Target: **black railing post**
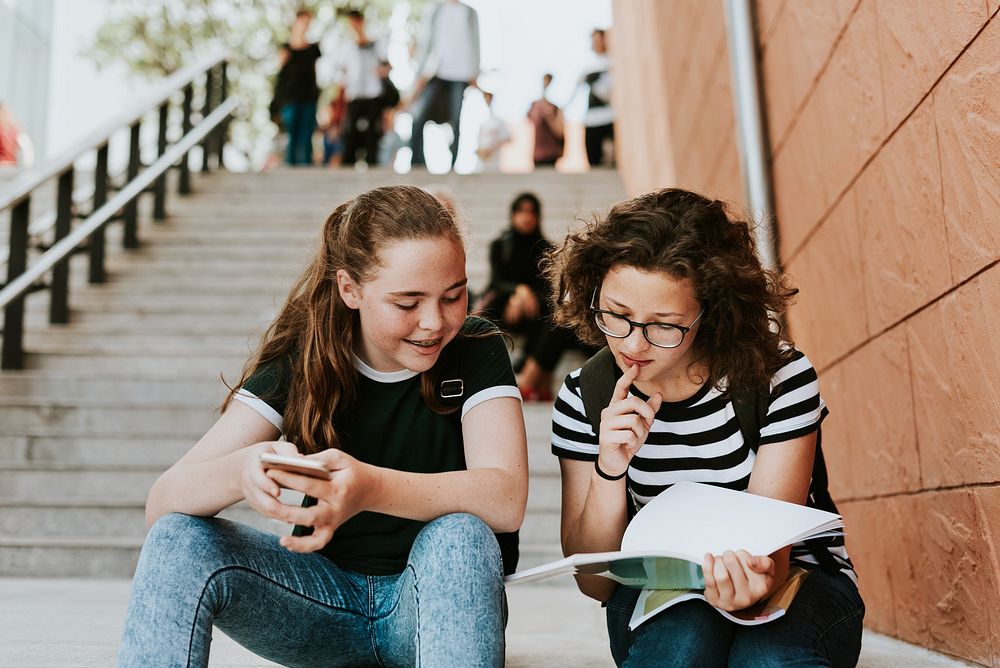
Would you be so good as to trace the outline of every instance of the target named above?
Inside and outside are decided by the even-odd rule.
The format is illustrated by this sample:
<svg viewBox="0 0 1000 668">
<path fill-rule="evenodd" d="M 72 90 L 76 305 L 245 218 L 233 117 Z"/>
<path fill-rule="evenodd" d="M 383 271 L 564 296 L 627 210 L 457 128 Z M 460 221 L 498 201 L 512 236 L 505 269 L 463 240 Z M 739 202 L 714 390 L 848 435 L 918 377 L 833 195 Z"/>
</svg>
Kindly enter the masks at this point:
<svg viewBox="0 0 1000 668">
<path fill-rule="evenodd" d="M 69 255 L 53 266 L 51 277 L 49 318 L 52 324 L 64 324 L 69 322 L 68 296 L 69 286 Z M 72 208 L 73 204 L 74 170 L 72 165 L 58 177 L 57 202 L 57 213 L 54 230 L 54 245 L 70 234 L 73 214 Z"/>
<path fill-rule="evenodd" d="M 192 128 L 191 114 L 192 110 L 193 90 L 193 86 L 189 83 L 184 88 L 184 94 L 182 106 L 182 137 L 187 135 Z M 180 169 L 178 190 L 180 194 L 186 195 L 191 193 L 190 163 L 190 154 L 188 152 L 184 154 L 180 163 Z"/>
<path fill-rule="evenodd" d="M 215 144 L 217 159 L 217 168 L 224 169 L 223 155 L 228 133 L 228 119 L 224 119 L 219 125 L 217 129 L 216 146 Z M 220 71 L 219 94 L 219 102 L 220 106 L 227 98 L 229 85 L 228 76 L 228 65 L 227 61 L 222 61 L 219 65 Z"/>
<path fill-rule="evenodd" d="M 124 206 L 124 230 L 123 247 L 132 249 L 137 248 L 141 245 L 138 236 L 138 206 L 139 194 Z M 127 183 L 131 183 L 138 175 L 140 164 L 140 120 L 130 126 L 130 136 L 129 159 L 127 170 Z"/>
<path fill-rule="evenodd" d="M 167 216 L 166 207 L 166 186 L 167 172 L 163 172 L 154 182 L 154 196 L 153 219 L 159 221 L 165 220 Z M 169 100 L 160 105 L 159 112 L 159 117 L 157 147 L 157 158 L 162 157 L 166 151 L 167 145 L 167 128 L 169 109 Z"/>
<path fill-rule="evenodd" d="M 205 83 L 205 93 L 201 113 L 202 119 L 207 118 L 214 108 L 215 88 L 215 67 L 206 70 Z M 202 171 L 206 172 L 210 171 L 210 159 L 209 155 L 212 147 L 212 133 L 209 133 L 201 143 L 203 156 L 202 165 Z"/>
<path fill-rule="evenodd" d="M 103 225 L 96 229 L 90 238 L 89 255 L 89 282 L 95 284 L 103 283 L 105 279 L 105 226 Z M 95 169 L 92 209 L 94 213 L 107 202 L 108 184 L 108 143 L 106 142 L 98 148 Z"/>
<path fill-rule="evenodd" d="M 23 295 L 5 306 L 2 353 L 0 351 L 0 369 L 19 369 L 23 367 L 23 328 L 25 295 Z M 7 280 L 8 284 L 12 282 L 26 270 L 27 260 L 30 197 L 26 197 L 13 208 L 11 216 Z"/>
</svg>

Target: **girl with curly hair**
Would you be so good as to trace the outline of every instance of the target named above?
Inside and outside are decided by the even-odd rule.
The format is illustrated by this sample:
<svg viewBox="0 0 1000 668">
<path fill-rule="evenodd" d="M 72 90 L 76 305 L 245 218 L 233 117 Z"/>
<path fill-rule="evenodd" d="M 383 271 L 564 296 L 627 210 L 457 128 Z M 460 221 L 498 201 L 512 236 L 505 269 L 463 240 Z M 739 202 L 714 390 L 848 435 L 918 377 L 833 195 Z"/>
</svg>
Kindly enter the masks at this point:
<svg viewBox="0 0 1000 668">
<path fill-rule="evenodd" d="M 455 217 L 431 194 L 412 186 L 388 186 L 366 192 L 336 208 L 324 224 L 320 250 L 297 283 L 223 407 L 223 414 L 198 443 L 155 482 L 147 500 L 146 517 L 151 526 L 137 566 L 120 658 L 121 666 L 207 666 L 213 625 L 260 656 L 286 666 L 499 666 L 503 665 L 505 610 L 502 576 L 517 565 L 517 534 L 528 497 L 524 419 L 505 341 L 491 323 L 467 316 L 465 251 Z M 242 499 L 265 517 L 296 525 L 293 535 L 279 537 L 213 516 Z M 331 473 L 319 479 L 266 466 L 260 456 L 271 452 L 321 462 Z M 302 506 L 281 503 L 280 487 L 304 493 Z"/>
<path fill-rule="evenodd" d="M 797 290 L 759 264 L 749 224 L 730 217 L 722 203 L 681 189 L 663 189 L 613 206 L 606 217 L 569 236 L 552 255 L 548 271 L 556 301 L 555 322 L 573 329 L 583 342 L 608 346 L 610 401 L 598 416 L 588 415 L 580 370 L 569 373 L 554 404 L 552 450 L 560 458 L 563 492 L 561 539 L 564 553 L 618 551 L 627 523 L 636 510 L 679 480 L 706 483 L 837 512 L 826 488 L 825 468 L 818 447 L 819 426 L 827 414 L 813 366 L 781 334 L 778 318 Z M 672 606 L 630 632 L 628 624 L 640 592 L 598 576 L 577 575 L 580 591 L 606 604 L 612 655 L 619 666 L 668 666 L 855 665 L 859 655 L 864 607 L 842 537 L 792 545 L 767 556 L 738 551 L 703 557 L 706 601 L 696 600 Z M 712 609 L 741 610 L 759 602 L 784 584 L 791 565 L 809 572 L 785 617 L 752 628 L 735 624 Z M 759 425 L 750 433 L 740 424 L 738 402 L 750 400 L 758 403 Z"/>
</svg>

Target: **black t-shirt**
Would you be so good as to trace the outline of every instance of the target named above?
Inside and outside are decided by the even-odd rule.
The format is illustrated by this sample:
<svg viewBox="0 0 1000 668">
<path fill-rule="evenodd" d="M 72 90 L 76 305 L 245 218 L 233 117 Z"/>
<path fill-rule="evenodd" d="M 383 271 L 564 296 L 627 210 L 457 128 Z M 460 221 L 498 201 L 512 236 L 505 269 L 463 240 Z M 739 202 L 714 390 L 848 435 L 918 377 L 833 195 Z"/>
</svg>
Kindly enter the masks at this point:
<svg viewBox="0 0 1000 668">
<path fill-rule="evenodd" d="M 467 336 L 495 330 L 493 325 L 481 319 L 469 317 L 459 336 L 449 344 L 445 380 L 462 379 L 462 395 L 453 400 L 458 410 L 449 416 L 435 413 L 426 405 L 420 393 L 420 374 L 409 370 L 387 373 L 375 371 L 356 358 L 358 389 L 356 402 L 334 420 L 344 451 L 359 460 L 377 466 L 418 473 L 434 473 L 466 469 L 461 421 L 470 409 L 487 400 L 499 397 L 519 397 L 504 339 L 499 334 L 478 338 Z M 341 525 L 321 553 L 344 568 L 371 575 L 394 574 L 402 571 L 413 543 L 424 522 L 370 512 L 361 512 Z M 282 429 L 282 417 L 288 392 L 288 365 L 272 365 L 253 375 L 243 387 L 237 399 L 250 406 Z"/>
<path fill-rule="evenodd" d="M 322 56 L 318 44 L 311 44 L 302 49 L 293 49 L 286 44 L 285 46 L 289 51 L 289 58 L 279 73 L 276 89 L 276 96 L 280 95 L 282 104 L 287 103 L 300 103 L 317 102 L 319 95 L 319 90 L 316 79 L 316 61 Z"/>
</svg>

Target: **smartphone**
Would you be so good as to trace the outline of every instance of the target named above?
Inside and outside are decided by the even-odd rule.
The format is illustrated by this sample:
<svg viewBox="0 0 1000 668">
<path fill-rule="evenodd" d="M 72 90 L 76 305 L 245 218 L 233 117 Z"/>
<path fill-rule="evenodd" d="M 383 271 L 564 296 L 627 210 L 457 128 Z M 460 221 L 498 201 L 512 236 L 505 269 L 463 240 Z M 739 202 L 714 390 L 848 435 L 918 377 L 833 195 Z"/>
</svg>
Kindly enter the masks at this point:
<svg viewBox="0 0 1000 668">
<path fill-rule="evenodd" d="M 321 479 L 329 479 L 332 473 L 322 461 L 305 457 L 300 455 L 283 455 L 272 453 L 260 453 L 259 458 L 265 468 L 272 468 Z"/>
</svg>

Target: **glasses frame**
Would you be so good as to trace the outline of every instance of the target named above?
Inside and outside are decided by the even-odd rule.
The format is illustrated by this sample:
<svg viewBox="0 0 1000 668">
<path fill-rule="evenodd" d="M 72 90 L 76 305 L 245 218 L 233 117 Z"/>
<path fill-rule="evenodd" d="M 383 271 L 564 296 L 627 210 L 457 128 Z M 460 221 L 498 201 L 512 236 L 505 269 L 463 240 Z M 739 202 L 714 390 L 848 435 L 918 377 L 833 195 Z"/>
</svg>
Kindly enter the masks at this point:
<svg viewBox="0 0 1000 668">
<path fill-rule="evenodd" d="M 704 313 L 704 308 L 701 309 L 698 315 L 688 327 L 664 322 L 650 322 L 644 323 L 633 321 L 618 313 L 608 310 L 597 308 L 596 303 L 597 288 L 594 289 L 589 309 L 594 315 L 595 323 L 600 331 L 611 338 L 620 339 L 625 339 L 632 335 L 635 328 L 640 328 L 646 341 L 655 347 L 666 349 L 673 349 L 682 345 L 686 336 L 700 319 Z M 650 339 L 647 328 L 654 325 L 671 327 L 681 332 L 681 337 L 676 345 L 665 345 L 656 343 Z M 629 330 L 625 335 L 620 336 L 607 332 L 601 325 L 598 319 L 601 313 L 627 322 L 630 326 Z"/>
</svg>

